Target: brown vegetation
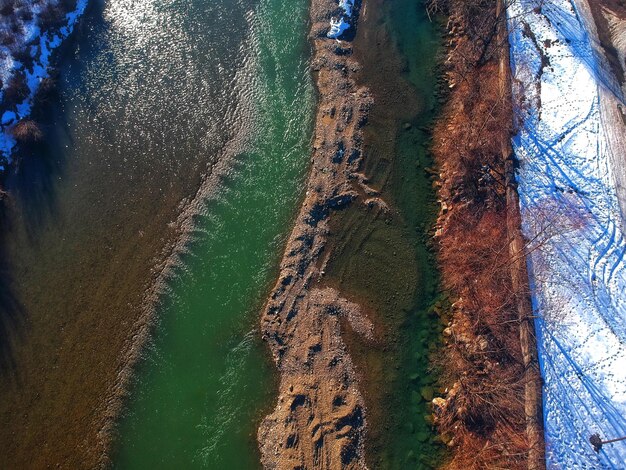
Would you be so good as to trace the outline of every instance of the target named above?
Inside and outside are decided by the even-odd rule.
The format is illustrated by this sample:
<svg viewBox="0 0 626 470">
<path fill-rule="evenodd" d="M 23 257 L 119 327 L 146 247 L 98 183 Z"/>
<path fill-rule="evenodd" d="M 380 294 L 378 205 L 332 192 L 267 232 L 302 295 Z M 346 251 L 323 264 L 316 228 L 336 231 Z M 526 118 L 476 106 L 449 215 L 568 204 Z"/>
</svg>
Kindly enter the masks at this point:
<svg viewBox="0 0 626 470">
<path fill-rule="evenodd" d="M 57 81 L 55 77 L 45 77 L 41 82 L 35 94 L 33 101 L 33 106 L 35 113 L 43 106 L 49 104 L 56 95 L 57 89 Z M 56 75 L 53 69 L 52 74 Z"/>
<path fill-rule="evenodd" d="M 26 81 L 26 77 L 23 71 L 16 71 L 11 77 L 8 82 L 4 91 L 4 99 L 3 108 L 7 109 L 23 101 L 29 94 L 29 89 Z"/>
<path fill-rule="evenodd" d="M 61 5 L 49 3 L 44 8 L 39 15 L 39 19 L 42 29 L 51 29 L 58 28 L 64 25 L 65 21 L 65 15 L 66 13 Z"/>
<path fill-rule="evenodd" d="M 343 338 L 342 318 L 346 320 L 354 332 L 367 338 L 371 336 L 372 326 L 357 304 L 347 301 L 338 289 L 314 287 L 323 279 L 326 252 L 331 221 L 338 210 L 344 210 L 360 197 L 355 184 L 362 157 L 363 127 L 368 118 L 372 100 L 368 89 L 356 84 L 355 75 L 360 66 L 353 57 L 351 43 L 344 41 L 338 43 L 327 38 L 328 19 L 337 6 L 333 0 L 312 0 L 310 10 L 311 26 L 310 37 L 313 48 L 312 66 L 319 97 L 313 145 L 312 166 L 307 183 L 305 196 L 280 265 L 280 274 L 261 315 L 261 332 L 270 349 L 280 377 L 277 402 L 274 410 L 259 424 L 258 437 L 262 465 L 268 469 L 324 468 L 361 469 L 366 468 L 364 444 L 367 414 L 354 366 Z"/>
<path fill-rule="evenodd" d="M 453 457 L 446 467 L 450 469 L 529 468 L 528 418 L 525 410 L 526 358 L 520 339 L 519 297 L 528 297 L 527 286 L 514 285 L 510 249 L 510 215 L 507 203 L 507 156 L 503 151 L 503 143 L 509 141 L 512 130 L 512 114 L 509 94 L 502 91 L 498 58 L 503 48 L 498 30 L 504 20 L 503 15 L 496 15 L 496 0 L 440 0 L 431 3 L 431 8 L 445 9 L 449 16 L 450 51 L 447 63 L 447 77 L 451 90 L 442 116 L 435 128 L 433 151 L 440 169 L 438 185 L 442 208 L 437 227 L 439 257 L 444 285 L 456 299 L 451 309 L 451 321 L 445 332 L 447 347 L 441 364 L 443 386 L 447 388 L 446 398 L 433 400 L 435 419 L 443 438 L 453 449 Z"/>
<path fill-rule="evenodd" d="M 75 10 L 77 5 L 77 0 L 59 0 L 59 4 L 62 8 L 64 11 L 69 12 Z"/>
<path fill-rule="evenodd" d="M 15 0 L 1 0 L 0 3 L 0 15 L 4 16 L 8 16 L 12 15 L 17 7 Z"/>
<path fill-rule="evenodd" d="M 13 137 L 19 142 L 24 144 L 40 142 L 43 138 L 43 133 L 38 125 L 34 120 L 24 119 L 17 123 L 11 130 Z"/>
</svg>

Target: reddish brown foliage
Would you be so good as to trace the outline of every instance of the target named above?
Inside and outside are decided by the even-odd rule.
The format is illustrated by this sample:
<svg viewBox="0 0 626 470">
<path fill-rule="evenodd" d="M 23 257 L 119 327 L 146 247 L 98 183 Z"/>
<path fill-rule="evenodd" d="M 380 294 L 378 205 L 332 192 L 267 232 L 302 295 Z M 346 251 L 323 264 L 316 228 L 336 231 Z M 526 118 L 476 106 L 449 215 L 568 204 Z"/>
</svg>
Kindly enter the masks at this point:
<svg viewBox="0 0 626 470">
<path fill-rule="evenodd" d="M 10 31 L 4 31 L 0 33 L 0 43 L 4 46 L 9 46 L 15 43 L 15 35 Z"/>
<path fill-rule="evenodd" d="M 14 1 L 12 0 L 1 0 L 0 3 L 0 15 L 3 16 L 10 16 L 14 13 L 15 9 Z"/>
<path fill-rule="evenodd" d="M 23 101 L 29 94 L 29 90 L 24 72 L 20 71 L 15 73 L 10 79 L 4 91 L 4 102 L 5 108 L 7 108 Z"/>
<path fill-rule="evenodd" d="M 39 16 L 40 23 L 40 27 L 45 30 L 46 29 L 51 29 L 58 28 L 64 25 L 65 21 L 65 16 L 66 12 L 63 6 L 59 4 L 52 4 L 50 3 L 44 7 Z"/>
<path fill-rule="evenodd" d="M 22 120 L 15 125 L 12 129 L 12 134 L 17 141 L 21 143 L 33 143 L 40 142 L 43 138 L 43 134 L 37 123 L 31 120 Z"/>
<path fill-rule="evenodd" d="M 512 288 L 508 242 L 504 176 L 505 172 L 501 144 L 511 133 L 510 104 L 500 91 L 497 62 L 492 51 L 476 41 L 477 37 L 490 41 L 495 22 L 495 0 L 448 0 L 451 35 L 448 78 L 452 88 L 444 112 L 435 129 L 433 150 L 441 172 L 439 196 L 449 209 L 438 219 L 440 248 L 439 257 L 444 286 L 458 299 L 453 308 L 445 355 L 442 359 L 443 383 L 449 390 L 445 401 L 435 404 L 436 421 L 442 434 L 453 441 L 453 457 L 447 465 L 448 469 L 522 468 L 526 463 L 528 447 L 525 437 L 525 423 L 519 327 Z"/>
<path fill-rule="evenodd" d="M 76 8 L 77 4 L 77 0 L 59 0 L 59 3 L 63 10 L 66 12 L 74 11 Z"/>
</svg>

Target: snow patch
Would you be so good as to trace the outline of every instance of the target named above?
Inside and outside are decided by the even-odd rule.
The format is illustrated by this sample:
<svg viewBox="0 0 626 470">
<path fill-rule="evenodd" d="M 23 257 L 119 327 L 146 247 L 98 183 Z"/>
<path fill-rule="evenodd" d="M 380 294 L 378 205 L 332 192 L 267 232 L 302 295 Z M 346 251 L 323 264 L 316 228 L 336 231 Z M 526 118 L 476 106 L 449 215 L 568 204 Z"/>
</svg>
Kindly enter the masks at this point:
<svg viewBox="0 0 626 470">
<path fill-rule="evenodd" d="M 350 28 L 349 20 L 352 19 L 354 4 L 354 0 L 339 0 L 338 6 L 343 10 L 343 15 L 339 18 L 331 18 L 330 23 L 330 29 L 326 36 L 329 38 L 336 39 L 340 37 L 344 32 Z"/>
<path fill-rule="evenodd" d="M 352 15 L 352 10 L 354 6 L 354 0 L 340 0 L 339 3 L 339 7 L 343 9 L 344 11 L 344 15 L 350 18 Z"/>
<path fill-rule="evenodd" d="M 330 29 L 326 36 L 329 38 L 333 38 L 335 39 L 342 35 L 344 31 L 346 31 L 351 26 L 342 18 L 336 20 L 333 18 L 330 23 Z"/>
<path fill-rule="evenodd" d="M 626 245 L 623 234 L 622 218 L 614 181 L 607 131 L 601 118 L 601 90 L 606 89 L 618 94 L 619 89 L 598 56 L 575 4 L 569 0 L 553 0 L 541 3 L 531 0 L 518 0 L 509 7 L 511 58 L 514 77 L 514 95 L 519 106 L 515 113 L 521 129 L 513 141 L 515 153 L 520 161 L 519 190 L 524 233 L 530 244 L 529 267 L 540 360 L 544 381 L 544 411 L 548 468 L 578 469 L 597 468 L 623 469 L 626 461 L 626 442 L 605 445 L 597 455 L 588 440 L 595 432 L 608 439 L 626 435 Z"/>
<path fill-rule="evenodd" d="M 11 154 L 15 147 L 16 143 L 10 132 L 12 127 L 16 122 L 29 116 L 32 109 L 33 99 L 43 79 L 49 76 L 48 68 L 52 54 L 72 32 L 78 20 L 85 10 L 88 0 L 77 0 L 76 9 L 65 16 L 66 23 L 57 33 L 47 32 L 42 32 L 38 24 L 40 15 L 44 6 L 41 1 L 31 0 L 26 0 L 21 8 L 27 9 L 31 15 L 24 15 L 25 20 L 21 20 L 21 34 L 18 34 L 10 48 L 6 46 L 0 46 L 0 79 L 3 85 L 0 100 L 4 99 L 4 92 L 12 77 L 19 73 L 24 73 L 29 92 L 27 97 L 13 109 L 0 110 L 2 117 L 0 124 L 0 160 L 7 163 L 11 162 Z M 27 52 L 33 60 L 33 67 L 27 68 L 19 61 L 15 59 L 15 55 L 22 52 Z M 58 4 L 57 0 L 50 0 L 47 4 L 54 5 Z M 2 164 L 2 170 L 6 165 Z"/>
</svg>

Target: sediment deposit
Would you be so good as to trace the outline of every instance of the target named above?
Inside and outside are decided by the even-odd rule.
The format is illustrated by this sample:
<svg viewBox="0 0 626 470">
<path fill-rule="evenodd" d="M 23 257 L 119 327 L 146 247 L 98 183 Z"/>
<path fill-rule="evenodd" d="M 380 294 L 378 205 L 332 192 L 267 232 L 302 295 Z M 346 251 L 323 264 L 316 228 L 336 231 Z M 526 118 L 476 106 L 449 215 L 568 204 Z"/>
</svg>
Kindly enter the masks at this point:
<svg viewBox="0 0 626 470">
<path fill-rule="evenodd" d="M 306 194 L 281 262 L 279 278 L 262 313 L 261 328 L 280 373 L 279 395 L 275 410 L 262 421 L 258 435 L 264 468 L 365 468 L 364 443 L 366 416 L 363 397 L 359 390 L 354 368 L 341 335 L 342 325 L 347 324 L 358 333 L 368 336 L 372 334 L 372 325 L 356 305 L 343 299 L 336 289 L 315 287 L 324 275 L 324 252 L 329 232 L 329 220 L 335 212 L 355 203 L 375 204 L 375 200 L 365 198 L 374 195 L 357 171 L 361 160 L 362 128 L 366 121 L 372 98 L 366 88 L 356 86 L 354 75 L 360 68 L 352 57 L 352 47 L 349 41 L 327 39 L 330 18 L 340 12 L 336 3 L 328 0 L 312 0 L 310 39 L 314 49 L 312 66 L 319 94 L 312 158 L 312 167 L 307 183 Z"/>
</svg>

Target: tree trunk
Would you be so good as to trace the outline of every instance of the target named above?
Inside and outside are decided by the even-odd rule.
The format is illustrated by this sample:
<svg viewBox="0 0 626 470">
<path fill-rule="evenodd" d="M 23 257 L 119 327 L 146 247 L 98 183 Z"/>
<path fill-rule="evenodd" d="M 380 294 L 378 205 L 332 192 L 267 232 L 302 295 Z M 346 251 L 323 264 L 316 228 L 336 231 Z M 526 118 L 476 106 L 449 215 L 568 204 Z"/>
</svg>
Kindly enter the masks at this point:
<svg viewBox="0 0 626 470">
<path fill-rule="evenodd" d="M 506 178 L 507 226 L 509 241 L 509 253 L 512 260 L 511 275 L 519 323 L 520 343 L 525 370 L 523 379 L 525 390 L 524 397 L 526 424 L 526 432 L 529 446 L 528 463 L 528 470 L 541 470 L 546 469 L 544 445 L 542 401 L 542 383 L 538 360 L 538 355 L 530 295 L 528 270 L 524 253 L 525 245 L 521 230 L 521 216 L 515 174 L 515 162 L 510 137 L 507 132 L 502 139 L 501 146 L 502 156 L 505 162 Z M 496 16 L 498 20 L 498 32 L 500 52 L 499 64 L 500 90 L 504 105 L 510 107 L 512 116 L 511 75 L 509 57 L 508 30 L 503 0 L 497 0 Z"/>
</svg>

